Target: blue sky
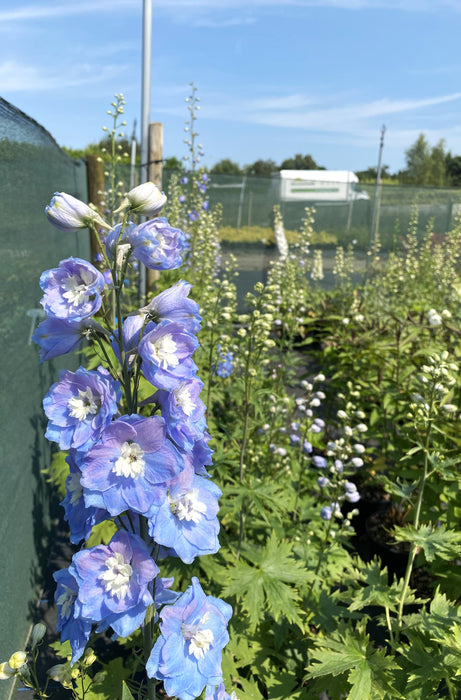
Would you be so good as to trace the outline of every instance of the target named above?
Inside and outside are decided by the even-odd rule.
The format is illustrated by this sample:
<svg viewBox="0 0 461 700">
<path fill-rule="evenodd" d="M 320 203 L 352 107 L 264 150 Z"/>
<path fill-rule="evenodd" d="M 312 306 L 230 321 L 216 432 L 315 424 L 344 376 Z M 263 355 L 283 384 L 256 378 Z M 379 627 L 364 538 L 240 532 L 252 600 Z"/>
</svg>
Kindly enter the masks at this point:
<svg viewBox="0 0 461 700">
<path fill-rule="evenodd" d="M 376 164 L 381 126 L 386 125 L 384 161 L 393 172 L 405 166 L 405 151 L 422 131 L 433 145 L 443 138 L 452 154 L 461 154 L 461 0 L 162 0 L 153 0 L 153 27 L 151 120 L 164 123 L 164 155 L 182 157 L 186 152 L 183 127 L 187 114 L 185 101 L 191 80 L 197 85 L 202 104 L 197 125 L 205 151 L 204 164 L 210 166 L 226 156 L 242 165 L 270 157 L 278 163 L 296 153 L 311 154 L 318 163 L 329 169 L 359 170 Z M 115 92 L 125 93 L 127 132 L 131 134 L 135 118 L 140 125 L 142 34 L 142 0 L 1 0 L 0 9 L 0 95 L 48 129 L 60 145 L 78 148 L 102 138 L 108 108 Z"/>
</svg>

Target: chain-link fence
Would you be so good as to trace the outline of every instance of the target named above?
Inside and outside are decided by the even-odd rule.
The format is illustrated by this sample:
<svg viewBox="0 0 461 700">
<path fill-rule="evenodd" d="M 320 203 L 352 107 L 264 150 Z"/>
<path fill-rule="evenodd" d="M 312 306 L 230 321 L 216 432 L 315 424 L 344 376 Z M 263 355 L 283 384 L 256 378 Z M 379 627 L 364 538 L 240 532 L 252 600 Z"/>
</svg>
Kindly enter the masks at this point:
<svg viewBox="0 0 461 700">
<path fill-rule="evenodd" d="M 310 191 L 292 196 L 281 193 L 277 178 L 267 178 L 211 174 L 208 190 L 210 205 L 220 204 L 223 212 L 222 226 L 243 227 L 272 227 L 273 206 L 279 204 L 286 230 L 299 230 L 307 206 L 315 209 L 314 231 L 328 233 L 336 237 L 337 243 L 343 245 L 355 240 L 359 248 L 366 249 L 377 230 L 384 249 L 392 249 L 398 239 L 406 234 L 416 206 L 418 213 L 417 231 L 422 236 L 430 224 L 435 234 L 442 236 L 453 226 L 455 218 L 461 212 L 461 188 L 446 188 L 382 185 L 378 188 L 374 185 L 364 184 L 345 190 L 342 182 L 322 182 L 322 193 L 312 187 Z M 164 170 L 163 187 L 166 192 L 172 175 L 171 171 Z M 326 199 L 325 190 L 331 191 L 331 199 Z"/>
<path fill-rule="evenodd" d="M 2 373 L 2 387 L 0 395 L 0 417 L 2 428 L 2 440 L 0 446 L 0 466 L 2 474 L 2 487 L 0 491 L 0 590 L 2 594 L 0 600 L 0 661 L 7 659 L 11 653 L 23 647 L 42 580 L 41 569 L 45 563 L 50 523 L 48 492 L 42 471 L 50 462 L 50 448 L 44 437 L 46 426 L 42 409 L 42 399 L 52 383 L 57 381 L 59 363 L 52 361 L 39 365 L 37 348 L 30 340 L 41 314 L 39 278 L 43 270 L 57 266 L 60 260 L 70 256 L 87 257 L 89 253 L 89 239 L 87 230 L 81 234 L 67 234 L 59 231 L 47 221 L 44 209 L 55 191 L 60 189 L 86 201 L 87 190 L 85 165 L 68 157 L 42 127 L 0 97 L 0 247 L 2 266 L 0 282 L 0 350 Z M 0 699 L 5 699 L 10 684 L 0 684 Z"/>
</svg>

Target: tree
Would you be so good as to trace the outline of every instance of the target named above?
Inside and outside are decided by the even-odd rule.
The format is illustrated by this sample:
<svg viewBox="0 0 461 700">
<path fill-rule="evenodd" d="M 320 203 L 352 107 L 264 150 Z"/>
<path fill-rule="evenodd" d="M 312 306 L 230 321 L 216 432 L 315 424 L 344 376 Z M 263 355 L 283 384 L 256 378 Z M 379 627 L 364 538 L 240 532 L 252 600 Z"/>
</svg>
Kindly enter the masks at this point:
<svg viewBox="0 0 461 700">
<path fill-rule="evenodd" d="M 182 171 L 183 166 L 181 162 L 177 157 L 173 156 L 165 159 L 163 165 L 165 169 L 171 170 Z"/>
<path fill-rule="evenodd" d="M 219 161 L 212 167 L 210 172 L 213 174 L 219 174 L 240 175 L 243 173 L 239 165 L 230 159 L 226 158 Z"/>
<path fill-rule="evenodd" d="M 414 144 L 405 152 L 406 163 L 407 167 L 402 173 L 402 180 L 409 184 L 433 186 L 444 186 L 447 182 L 447 155 L 445 151 L 445 142 L 442 138 L 435 146 L 431 148 L 425 136 L 421 133 Z"/>
<path fill-rule="evenodd" d="M 305 155 L 297 154 L 292 158 L 288 158 L 283 161 L 280 167 L 281 170 L 285 169 L 290 170 L 322 170 L 326 169 L 322 166 L 319 166 L 312 157 L 311 155 Z"/>
<path fill-rule="evenodd" d="M 245 170 L 246 174 L 255 176 L 264 177 L 270 177 L 272 173 L 277 171 L 280 169 L 272 159 L 264 160 L 261 159 L 256 161 L 252 164 L 247 166 Z"/>
<path fill-rule="evenodd" d="M 372 166 L 362 171 L 355 171 L 358 177 L 360 182 L 369 183 L 375 183 L 377 178 L 377 167 Z M 381 168 L 381 179 L 389 179 L 393 177 L 389 172 L 389 166 L 384 164 Z"/>
<path fill-rule="evenodd" d="M 461 156 L 453 156 L 449 152 L 446 157 L 446 165 L 447 177 L 450 185 L 457 187 L 461 187 Z"/>
</svg>

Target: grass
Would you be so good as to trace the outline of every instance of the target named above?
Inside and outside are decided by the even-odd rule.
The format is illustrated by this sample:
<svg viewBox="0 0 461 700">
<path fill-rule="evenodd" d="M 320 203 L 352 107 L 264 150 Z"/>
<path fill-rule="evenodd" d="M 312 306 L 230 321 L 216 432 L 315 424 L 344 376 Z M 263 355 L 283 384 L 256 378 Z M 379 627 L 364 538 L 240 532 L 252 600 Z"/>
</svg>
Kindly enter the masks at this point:
<svg viewBox="0 0 461 700">
<path fill-rule="evenodd" d="M 275 245 L 275 237 L 273 228 L 269 227 L 253 226 L 243 226 L 238 229 L 230 226 L 225 226 L 220 228 L 219 233 L 220 241 L 228 243 L 259 243 L 263 245 Z M 311 243 L 315 245 L 336 245 L 338 241 L 337 236 L 324 231 L 314 232 L 311 238 Z M 288 243 L 295 243 L 299 235 L 298 231 L 284 230 Z"/>
</svg>

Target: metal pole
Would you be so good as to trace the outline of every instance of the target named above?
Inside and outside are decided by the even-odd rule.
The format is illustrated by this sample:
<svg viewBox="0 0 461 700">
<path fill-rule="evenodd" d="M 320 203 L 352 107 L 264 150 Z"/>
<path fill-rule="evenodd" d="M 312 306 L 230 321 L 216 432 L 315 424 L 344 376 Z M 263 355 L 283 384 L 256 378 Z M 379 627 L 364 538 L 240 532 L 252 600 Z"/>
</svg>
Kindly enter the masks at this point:
<svg viewBox="0 0 461 700">
<path fill-rule="evenodd" d="M 379 151 L 377 172 L 375 192 L 375 197 L 373 205 L 373 211 L 370 235 L 370 249 L 373 245 L 378 227 L 381 190 L 381 179 L 382 159 L 382 155 L 384 143 L 384 136 L 386 129 L 384 124 L 381 129 L 381 134 Z"/>
<path fill-rule="evenodd" d="M 152 0 L 143 0 L 143 38 L 142 61 L 142 89 L 141 112 L 141 150 L 140 157 L 141 161 L 140 172 L 140 184 L 144 183 L 148 181 L 149 139 L 151 67 L 152 25 Z M 146 294 L 146 272 L 145 268 L 142 264 L 140 268 L 139 283 L 140 287 L 139 292 L 141 301 L 144 301 Z"/>
</svg>

